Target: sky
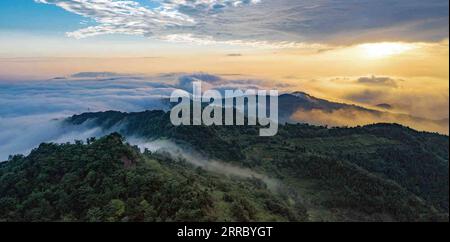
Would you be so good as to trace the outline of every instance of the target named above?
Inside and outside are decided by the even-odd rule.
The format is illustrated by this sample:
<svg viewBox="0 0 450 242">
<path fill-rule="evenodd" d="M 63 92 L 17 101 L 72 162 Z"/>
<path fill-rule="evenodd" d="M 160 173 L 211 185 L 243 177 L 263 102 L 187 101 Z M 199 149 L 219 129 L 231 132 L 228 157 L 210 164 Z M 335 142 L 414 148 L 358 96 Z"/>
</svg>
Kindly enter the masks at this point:
<svg viewBox="0 0 450 242">
<path fill-rule="evenodd" d="M 206 73 L 227 79 L 256 80 L 274 87 L 283 87 L 284 91 L 304 91 L 317 97 L 374 108 L 382 104 L 389 104 L 391 112 L 403 113 L 436 120 L 449 118 L 449 0 L 196 0 L 0 0 L 0 82 L 15 86 L 16 90 L 23 90 L 22 97 L 36 98 L 36 92 L 52 96 L 51 90 L 57 85 L 48 80 L 58 77 L 70 77 L 76 72 L 107 72 L 120 73 L 132 79 L 144 77 L 153 80 L 176 73 Z M 12 89 L 5 89 L 0 94 L 0 119 L 6 116 L 6 102 Z M 34 81 L 33 89 L 19 89 L 28 85 L 29 81 Z M 25 115 L 35 115 L 27 110 Z"/>
</svg>

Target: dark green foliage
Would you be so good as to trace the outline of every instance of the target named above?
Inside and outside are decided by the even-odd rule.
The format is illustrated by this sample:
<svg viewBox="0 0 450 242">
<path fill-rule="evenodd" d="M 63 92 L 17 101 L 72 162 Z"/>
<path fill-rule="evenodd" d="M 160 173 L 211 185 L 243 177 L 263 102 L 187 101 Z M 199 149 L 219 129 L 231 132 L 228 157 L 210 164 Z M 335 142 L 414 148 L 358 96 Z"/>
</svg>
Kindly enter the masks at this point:
<svg viewBox="0 0 450 242">
<path fill-rule="evenodd" d="M 259 127 L 245 126 L 185 126 L 175 127 L 170 124 L 169 114 L 159 111 L 126 114 L 114 112 L 87 114 L 72 117 L 68 122 L 74 124 L 81 124 L 88 120 L 101 127 L 108 128 L 119 122 L 124 125 L 119 133 L 150 138 L 167 138 L 192 147 L 210 157 L 216 158 L 258 171 L 280 179 L 291 190 L 306 203 L 311 218 L 321 220 L 404 220 L 408 221 L 421 220 L 448 220 L 449 186 L 448 169 L 448 136 L 417 131 L 395 124 L 378 124 L 352 128 L 331 128 L 299 124 L 291 124 L 281 125 L 277 137 L 258 137 Z M 233 201 L 236 208 L 246 208 L 245 202 Z M 244 213 L 242 219 L 251 218 L 251 213 Z M 269 203 L 269 208 L 279 211 L 277 207 Z"/>
<path fill-rule="evenodd" d="M 69 125 L 91 124 L 109 130 L 115 127 L 122 127 L 118 132 L 99 139 L 88 139 L 85 145 L 79 140 L 74 144 L 42 144 L 27 157 L 17 155 L 0 164 L 0 220 L 9 221 L 307 221 L 413 221 L 448 220 L 449 183 L 448 172 L 448 137 L 436 134 L 420 132 L 395 124 L 379 124 L 353 128 L 330 128 L 298 124 L 288 124 L 280 126 L 278 135 L 270 138 L 258 136 L 259 127 L 243 126 L 220 127 L 190 126 L 175 127 L 170 124 L 169 114 L 161 111 L 151 111 L 129 114 L 111 111 L 102 113 L 86 113 L 66 120 Z M 180 144 L 191 147 L 208 157 L 221 160 L 277 178 L 282 185 L 275 189 L 258 179 L 242 179 L 224 176 L 193 167 L 183 160 L 175 160 L 163 154 L 153 154 L 147 151 L 141 154 L 137 148 L 125 144 L 122 135 L 143 137 L 150 139 L 167 138 Z"/>
<path fill-rule="evenodd" d="M 42 144 L 27 157 L 15 156 L 0 165 L 0 221 L 157 221 L 297 221 L 306 219 L 305 211 L 290 205 L 281 205 L 281 209 L 301 214 L 297 217 L 287 217 L 264 207 L 256 208 L 250 204 L 262 204 L 269 199 L 277 199 L 276 196 L 263 187 L 254 186 L 252 181 L 233 179 L 208 173 L 190 166 L 182 161 L 176 161 L 162 155 L 148 153 L 142 154 L 134 147 L 124 144 L 122 136 L 115 133 L 98 140 L 90 139 L 88 144 Z M 226 201 L 224 197 L 239 197 L 243 202 L 238 203 L 243 214 L 231 212 L 236 205 L 234 201 Z"/>
</svg>

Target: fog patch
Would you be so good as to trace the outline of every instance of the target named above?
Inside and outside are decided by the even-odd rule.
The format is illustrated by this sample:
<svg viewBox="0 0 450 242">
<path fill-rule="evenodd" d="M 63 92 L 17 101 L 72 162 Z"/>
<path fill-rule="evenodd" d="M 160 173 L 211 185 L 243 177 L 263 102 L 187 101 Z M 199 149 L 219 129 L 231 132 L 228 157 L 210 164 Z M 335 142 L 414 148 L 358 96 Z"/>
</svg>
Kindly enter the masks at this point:
<svg viewBox="0 0 450 242">
<path fill-rule="evenodd" d="M 8 118 L 0 118 L 0 161 L 4 161 L 8 159 L 9 156 L 19 154 L 28 155 L 32 149 L 36 148 L 40 144 L 44 142 L 49 143 L 63 143 L 72 142 L 75 140 L 84 140 L 91 137 L 99 137 L 105 135 L 105 132 L 100 128 L 91 126 L 88 121 L 86 124 L 77 126 L 69 125 L 64 122 L 64 118 L 59 115 L 32 115 L 28 116 L 24 116 Z"/>
<path fill-rule="evenodd" d="M 205 157 L 199 153 L 192 149 L 183 147 L 169 140 L 162 140 L 146 141 L 142 139 L 134 137 L 126 139 L 130 144 L 137 145 L 143 153 L 146 149 L 152 152 L 169 154 L 173 158 L 182 159 L 195 166 L 211 172 L 222 174 L 228 176 L 233 176 L 246 179 L 256 178 L 264 182 L 271 191 L 277 191 L 279 188 L 281 183 L 277 180 L 247 168 L 243 168 L 238 166 L 229 164 L 219 160 L 211 159 Z"/>
<path fill-rule="evenodd" d="M 149 110 L 157 110 L 170 111 L 170 104 L 165 101 L 175 89 L 182 88 L 182 83 L 188 83 L 195 78 L 208 81 L 213 84 L 218 85 L 225 83 L 236 83 L 241 81 L 226 80 L 220 77 L 203 73 L 189 75 L 184 73 L 162 76 L 127 75 L 118 73 L 102 72 L 85 72 L 66 77 L 61 77 L 50 80 L 32 81 L 0 81 L 0 162 L 7 160 L 10 155 L 21 154 L 27 155 L 30 151 L 44 142 L 66 143 L 75 140 L 84 140 L 91 137 L 100 137 L 111 132 L 122 130 L 119 124 L 109 130 L 103 130 L 88 123 L 74 127 L 62 121 L 72 115 L 88 112 L 96 112 L 112 110 L 126 112 L 139 112 Z M 249 84 L 245 82 L 241 85 Z"/>
</svg>

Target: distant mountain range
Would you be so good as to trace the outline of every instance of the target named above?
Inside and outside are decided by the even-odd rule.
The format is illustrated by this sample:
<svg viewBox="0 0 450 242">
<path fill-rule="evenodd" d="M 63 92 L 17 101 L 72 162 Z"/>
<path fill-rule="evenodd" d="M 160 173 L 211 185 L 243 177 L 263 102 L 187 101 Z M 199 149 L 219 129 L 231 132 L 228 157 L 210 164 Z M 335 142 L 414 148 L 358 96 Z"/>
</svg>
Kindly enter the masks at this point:
<svg viewBox="0 0 450 242">
<path fill-rule="evenodd" d="M 321 111 L 325 117 L 327 115 L 334 116 L 344 115 L 342 123 L 339 122 L 335 123 L 331 122 L 329 126 L 346 126 L 344 121 L 351 121 L 353 118 L 356 124 L 359 120 L 361 125 L 383 122 L 392 123 L 397 123 L 415 128 L 415 129 L 432 131 L 444 133 L 448 134 L 449 123 L 449 119 L 436 120 L 412 116 L 413 115 L 394 113 L 387 110 L 391 108 L 387 108 L 387 104 L 379 105 L 377 106 L 386 110 L 382 111 L 349 104 L 332 102 L 324 99 L 320 99 L 303 92 L 295 92 L 293 93 L 280 95 L 279 102 L 280 120 L 293 123 L 298 122 L 304 122 L 311 123 L 309 119 L 301 119 L 306 115 L 295 115 L 296 113 L 303 112 L 309 113 L 315 111 Z M 315 122 L 311 122 L 316 124 L 320 124 L 320 119 Z M 348 126 L 353 126 L 353 123 L 349 122 Z M 321 124 L 326 124 L 326 119 L 325 121 Z"/>
<path fill-rule="evenodd" d="M 388 103 L 381 103 L 372 107 L 364 107 L 352 104 L 334 102 L 324 99 L 318 98 L 304 92 L 299 91 L 291 93 L 284 93 L 279 96 L 279 121 L 282 123 L 295 123 L 300 122 L 318 125 L 339 126 L 354 126 L 371 124 L 376 123 L 398 123 L 419 130 L 434 132 L 445 134 L 449 134 L 449 118 L 437 120 L 425 117 L 419 117 L 409 114 L 397 113 L 392 105 Z M 178 74 L 170 77 L 180 80 L 173 82 L 150 81 L 144 86 L 149 86 L 153 88 L 161 88 L 161 95 L 163 96 L 159 102 L 156 96 L 152 103 L 159 103 L 154 106 L 150 105 L 144 108 L 150 110 L 160 109 L 169 110 L 172 105 L 166 96 L 170 95 L 170 90 L 181 89 L 192 92 L 192 82 L 203 80 L 204 83 L 212 84 L 223 82 L 228 83 L 216 75 L 200 74 L 181 76 Z M 147 77 L 143 76 L 108 72 L 80 72 L 67 77 L 56 78 L 55 80 L 64 80 L 83 81 L 83 80 L 104 82 L 111 81 L 124 81 L 128 80 L 139 81 L 145 81 Z M 216 86 L 212 85 L 210 88 L 217 88 L 220 92 L 224 91 L 222 86 Z M 159 92 L 158 90 L 152 92 L 152 96 Z M 251 88 L 258 89 L 257 85 Z M 233 88 L 246 88 L 238 86 Z"/>
<path fill-rule="evenodd" d="M 392 107 L 388 104 L 382 104 L 378 106 L 379 110 L 364 107 L 352 104 L 340 103 L 329 101 L 325 99 L 317 98 L 304 92 L 294 92 L 279 95 L 279 123 L 307 123 L 317 125 L 325 125 L 335 127 L 348 126 L 352 127 L 360 125 L 364 125 L 378 123 L 398 123 L 419 130 L 448 134 L 449 130 L 449 119 L 436 120 L 413 116 L 406 114 L 396 113 L 389 110 Z M 166 100 L 168 107 L 174 106 Z"/>
</svg>

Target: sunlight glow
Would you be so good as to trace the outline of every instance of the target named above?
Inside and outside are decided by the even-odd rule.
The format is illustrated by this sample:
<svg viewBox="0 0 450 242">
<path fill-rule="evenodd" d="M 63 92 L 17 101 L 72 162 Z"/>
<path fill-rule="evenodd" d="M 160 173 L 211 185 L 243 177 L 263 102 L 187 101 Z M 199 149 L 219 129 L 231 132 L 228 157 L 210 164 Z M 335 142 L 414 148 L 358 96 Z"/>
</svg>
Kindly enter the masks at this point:
<svg viewBox="0 0 450 242">
<path fill-rule="evenodd" d="M 370 58 L 374 59 L 390 57 L 391 56 L 401 54 L 416 48 L 413 44 L 401 43 L 395 43 L 386 42 L 382 43 L 375 43 L 363 44 L 359 46 L 364 55 Z"/>
</svg>

